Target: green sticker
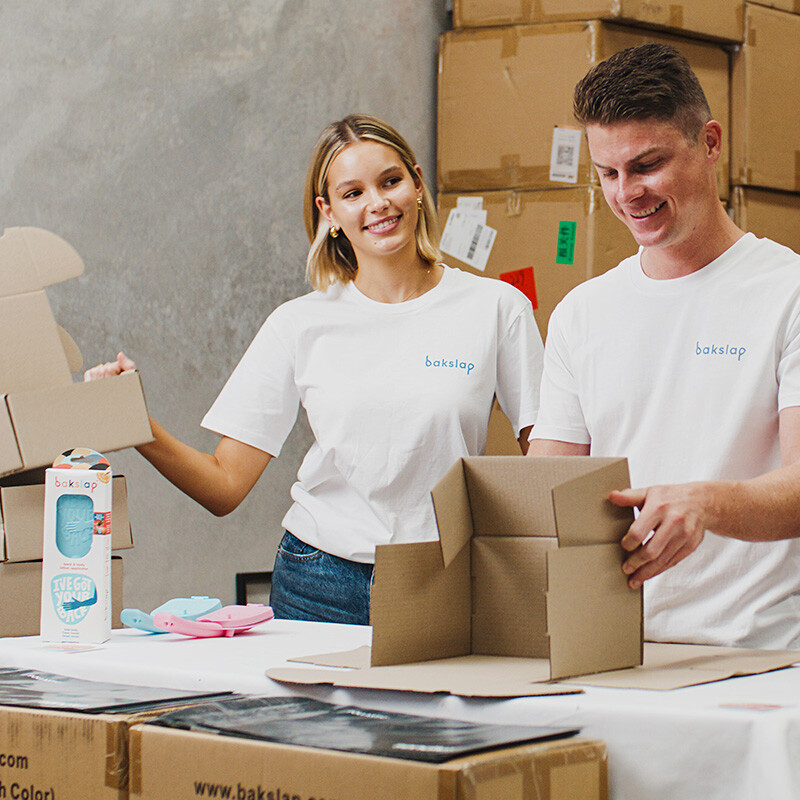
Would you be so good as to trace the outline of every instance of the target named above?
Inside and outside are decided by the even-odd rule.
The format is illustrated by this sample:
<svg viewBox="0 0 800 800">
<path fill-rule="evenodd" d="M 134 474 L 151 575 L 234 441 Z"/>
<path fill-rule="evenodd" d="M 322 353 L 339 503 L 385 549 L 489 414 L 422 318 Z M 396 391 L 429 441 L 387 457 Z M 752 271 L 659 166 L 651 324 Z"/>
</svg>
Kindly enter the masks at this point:
<svg viewBox="0 0 800 800">
<path fill-rule="evenodd" d="M 574 221 L 560 221 L 558 232 L 556 262 L 558 264 L 572 265 L 574 261 L 575 244 L 577 223 Z"/>
</svg>

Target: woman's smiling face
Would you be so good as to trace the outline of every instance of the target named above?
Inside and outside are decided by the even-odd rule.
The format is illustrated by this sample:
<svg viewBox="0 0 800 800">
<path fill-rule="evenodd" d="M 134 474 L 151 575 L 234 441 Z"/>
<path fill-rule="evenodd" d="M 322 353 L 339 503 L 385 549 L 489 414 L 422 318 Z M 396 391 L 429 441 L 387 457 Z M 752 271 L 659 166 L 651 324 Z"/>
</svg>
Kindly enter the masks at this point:
<svg viewBox="0 0 800 800">
<path fill-rule="evenodd" d="M 421 172 L 417 166 L 414 174 L 409 172 L 397 152 L 390 147 L 374 141 L 364 140 L 345 146 L 330 163 L 327 179 L 328 200 L 317 196 L 317 205 L 329 224 L 340 229 L 350 242 L 358 260 L 399 254 L 407 249 L 411 256 L 416 252 L 416 230 L 419 211 L 418 198 L 422 196 Z"/>
</svg>

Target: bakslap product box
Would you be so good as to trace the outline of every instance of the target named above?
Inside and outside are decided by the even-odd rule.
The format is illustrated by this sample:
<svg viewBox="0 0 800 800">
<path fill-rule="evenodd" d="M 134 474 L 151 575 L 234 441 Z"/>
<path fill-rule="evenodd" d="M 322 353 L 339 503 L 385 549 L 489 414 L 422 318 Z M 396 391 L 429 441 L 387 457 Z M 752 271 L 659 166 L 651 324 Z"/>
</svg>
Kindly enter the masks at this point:
<svg viewBox="0 0 800 800">
<path fill-rule="evenodd" d="M 44 642 L 94 644 L 105 642 L 110 638 L 111 622 L 111 544 L 112 470 L 105 456 L 86 448 L 75 448 L 65 452 L 46 470 L 44 524 L 41 621 L 40 630 Z"/>
</svg>

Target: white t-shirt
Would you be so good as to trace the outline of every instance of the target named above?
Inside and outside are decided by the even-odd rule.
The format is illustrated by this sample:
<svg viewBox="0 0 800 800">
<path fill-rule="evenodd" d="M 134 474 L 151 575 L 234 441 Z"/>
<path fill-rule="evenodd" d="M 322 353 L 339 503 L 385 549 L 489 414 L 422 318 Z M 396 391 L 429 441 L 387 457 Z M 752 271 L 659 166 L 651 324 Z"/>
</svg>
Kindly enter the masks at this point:
<svg viewBox="0 0 800 800">
<path fill-rule="evenodd" d="M 294 501 L 282 524 L 305 543 L 350 560 L 373 563 L 376 544 L 438 539 L 429 491 L 459 457 L 484 453 L 488 421 L 494 395 L 517 431 L 535 422 L 543 348 L 528 298 L 508 284 L 446 267 L 438 285 L 420 297 L 400 304 L 377 303 L 364 295 L 351 283 L 331 286 L 326 292 L 316 291 L 281 305 L 267 319 L 203 421 L 203 426 L 277 456 L 295 421 L 299 401 L 306 410 L 315 441 L 303 461 L 291 493 Z"/>
<path fill-rule="evenodd" d="M 628 457 L 633 487 L 714 479 L 731 480 L 750 479 L 780 466 L 778 411 L 800 403 L 800 256 L 775 243 L 747 233 L 719 258 L 694 274 L 672 280 L 652 280 L 642 272 L 639 255 L 624 260 L 618 267 L 575 288 L 552 313 L 548 334 L 540 410 L 534 437 L 591 444 L 591 455 Z M 752 544 L 707 533 L 701 547 L 679 564 L 645 583 L 646 637 L 651 640 L 727 644 L 757 647 L 800 647 L 800 540 Z"/>
</svg>

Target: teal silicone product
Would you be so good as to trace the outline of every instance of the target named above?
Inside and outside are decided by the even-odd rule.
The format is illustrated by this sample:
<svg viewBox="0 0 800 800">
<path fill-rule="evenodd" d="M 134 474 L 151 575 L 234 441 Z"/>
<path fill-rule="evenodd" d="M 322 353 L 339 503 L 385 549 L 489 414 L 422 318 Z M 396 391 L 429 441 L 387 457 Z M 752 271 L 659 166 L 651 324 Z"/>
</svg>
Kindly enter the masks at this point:
<svg viewBox="0 0 800 800">
<path fill-rule="evenodd" d="M 59 497 L 56 502 L 56 544 L 59 551 L 64 557 L 72 559 L 80 559 L 86 556 L 91 548 L 94 523 L 94 505 L 90 496 L 66 494 Z"/>
<path fill-rule="evenodd" d="M 163 629 L 156 626 L 153 621 L 154 615 L 158 613 L 168 613 L 183 619 L 192 620 L 222 608 L 221 601 L 217 598 L 213 598 L 206 596 L 193 596 L 189 598 L 174 598 L 166 602 L 155 609 L 149 614 L 138 609 L 124 609 L 121 613 L 120 619 L 124 625 L 153 633 L 165 633 Z"/>
</svg>

